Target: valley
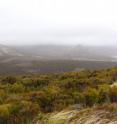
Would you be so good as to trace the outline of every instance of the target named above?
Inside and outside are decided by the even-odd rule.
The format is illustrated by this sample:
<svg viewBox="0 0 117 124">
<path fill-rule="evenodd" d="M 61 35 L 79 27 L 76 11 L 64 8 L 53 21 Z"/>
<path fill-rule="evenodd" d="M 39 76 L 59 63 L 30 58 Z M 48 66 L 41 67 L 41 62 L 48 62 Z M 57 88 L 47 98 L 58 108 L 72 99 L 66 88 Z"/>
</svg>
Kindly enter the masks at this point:
<svg viewBox="0 0 117 124">
<path fill-rule="evenodd" d="M 58 73 L 70 71 L 76 71 L 88 69 L 90 70 L 106 68 L 115 67 L 117 66 L 117 61 L 116 57 L 113 58 L 112 56 L 116 55 L 116 47 L 113 48 L 109 47 L 99 47 L 79 46 L 63 46 L 49 45 L 25 46 L 10 46 L 0 45 L 0 74 L 20 74 L 39 73 L 41 74 L 46 73 Z"/>
</svg>

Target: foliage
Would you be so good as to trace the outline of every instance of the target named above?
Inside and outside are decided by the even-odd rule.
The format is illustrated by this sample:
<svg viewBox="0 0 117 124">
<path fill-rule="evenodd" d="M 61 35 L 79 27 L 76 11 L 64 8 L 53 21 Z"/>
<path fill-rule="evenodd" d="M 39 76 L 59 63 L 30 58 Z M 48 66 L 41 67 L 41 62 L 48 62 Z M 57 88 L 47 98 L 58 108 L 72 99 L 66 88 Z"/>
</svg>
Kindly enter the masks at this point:
<svg viewBox="0 0 117 124">
<path fill-rule="evenodd" d="M 101 70 L 93 71 L 84 70 L 80 72 L 73 72 L 58 74 L 45 74 L 41 75 L 37 74 L 33 75 L 17 76 L 1 76 L 0 79 L 0 124 L 30 124 L 34 118 L 38 115 L 39 112 L 46 113 L 55 111 L 59 111 L 71 105 L 78 105 L 86 107 L 91 107 L 97 104 L 99 105 L 112 102 L 110 103 L 117 103 L 117 86 L 115 86 L 111 87 L 112 84 L 116 82 L 117 78 L 117 68 L 113 68 L 111 69 L 105 69 Z"/>
</svg>

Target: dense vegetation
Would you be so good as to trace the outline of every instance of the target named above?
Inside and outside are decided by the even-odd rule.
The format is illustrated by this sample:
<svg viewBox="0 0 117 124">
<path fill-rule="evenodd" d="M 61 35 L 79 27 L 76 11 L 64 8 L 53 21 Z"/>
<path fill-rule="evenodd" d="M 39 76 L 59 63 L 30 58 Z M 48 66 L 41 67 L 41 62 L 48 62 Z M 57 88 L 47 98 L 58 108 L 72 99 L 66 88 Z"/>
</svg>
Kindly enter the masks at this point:
<svg viewBox="0 0 117 124">
<path fill-rule="evenodd" d="M 35 117 L 41 112 L 46 113 L 55 111 L 59 111 L 71 105 L 79 105 L 83 107 L 91 107 L 95 105 L 98 105 L 106 103 L 117 103 L 117 86 L 111 85 L 117 81 L 117 68 L 113 68 L 111 69 L 107 69 L 95 71 L 90 71 L 86 70 L 79 72 L 74 72 L 59 74 L 55 74 L 37 75 L 39 74 L 23 76 L 25 75 L 19 76 L 1 76 L 0 79 L 0 124 L 30 124 Z"/>
</svg>

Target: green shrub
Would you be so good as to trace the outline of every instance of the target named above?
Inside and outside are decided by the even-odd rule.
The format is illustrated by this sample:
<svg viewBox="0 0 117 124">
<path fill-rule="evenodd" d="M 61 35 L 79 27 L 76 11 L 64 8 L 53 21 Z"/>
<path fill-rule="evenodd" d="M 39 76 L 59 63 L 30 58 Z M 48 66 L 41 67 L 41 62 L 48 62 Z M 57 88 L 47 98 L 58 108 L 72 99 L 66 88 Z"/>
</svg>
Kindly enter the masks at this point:
<svg viewBox="0 0 117 124">
<path fill-rule="evenodd" d="M 20 93 L 25 91 L 25 87 L 20 83 L 15 83 L 12 85 L 10 85 L 10 92 L 15 93 Z"/>
<path fill-rule="evenodd" d="M 103 85 L 101 85 L 97 88 L 99 88 L 99 96 L 98 100 L 99 98 L 98 102 L 101 103 L 109 103 L 110 101 L 109 93 L 110 87 L 109 85 L 105 84 Z"/>
<path fill-rule="evenodd" d="M 86 92 L 84 92 L 85 102 L 86 106 L 92 106 L 98 102 L 98 91 L 96 89 L 92 88 L 88 88 Z"/>
<path fill-rule="evenodd" d="M 117 102 L 117 86 L 113 86 L 112 88 L 111 86 L 109 93 L 111 102 Z"/>
</svg>

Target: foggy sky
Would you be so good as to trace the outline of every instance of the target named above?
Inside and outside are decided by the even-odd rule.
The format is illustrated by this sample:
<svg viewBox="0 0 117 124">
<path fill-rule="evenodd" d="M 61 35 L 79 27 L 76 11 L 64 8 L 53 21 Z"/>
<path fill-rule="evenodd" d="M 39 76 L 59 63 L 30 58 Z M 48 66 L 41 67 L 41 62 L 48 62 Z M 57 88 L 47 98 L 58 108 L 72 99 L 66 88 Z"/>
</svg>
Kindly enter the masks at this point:
<svg viewBox="0 0 117 124">
<path fill-rule="evenodd" d="M 117 0 L 0 0 L 0 43 L 12 45 L 15 44 L 68 44 L 75 44 L 98 45 L 117 45 Z"/>
</svg>

